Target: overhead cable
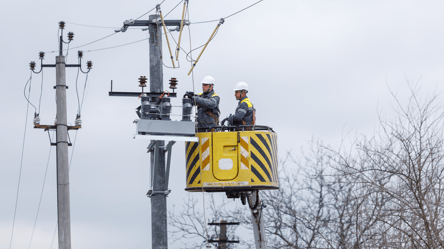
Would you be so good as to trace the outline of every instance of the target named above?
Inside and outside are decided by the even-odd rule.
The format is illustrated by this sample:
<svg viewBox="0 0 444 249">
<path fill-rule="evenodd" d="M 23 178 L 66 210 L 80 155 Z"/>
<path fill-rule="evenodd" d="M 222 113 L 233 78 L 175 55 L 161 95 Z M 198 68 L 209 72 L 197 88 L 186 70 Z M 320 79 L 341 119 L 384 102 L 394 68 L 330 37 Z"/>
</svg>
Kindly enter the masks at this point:
<svg viewBox="0 0 444 249">
<path fill-rule="evenodd" d="M 100 26 L 90 25 L 75 23 L 70 22 L 66 22 L 64 23 L 71 24 L 81 26 L 96 28 L 111 29 L 119 29 L 115 27 L 110 27 Z"/>
<path fill-rule="evenodd" d="M 173 10 L 172 8 L 164 17 L 166 18 L 174 9 L 176 9 L 180 4 L 181 3 L 185 0 L 181 0 L 174 8 L 173 6 Z"/>
<path fill-rule="evenodd" d="M 145 40 L 147 40 L 150 38 L 145 38 L 143 39 L 129 43 L 124 44 L 111 47 L 109 47 L 97 49 L 84 51 L 85 52 L 93 52 L 103 50 L 111 49 L 124 46 L 130 45 L 136 43 L 141 42 Z"/>
<path fill-rule="evenodd" d="M 38 218 L 39 214 L 39 212 L 43 195 L 45 185 L 47 174 L 48 169 L 50 160 L 52 146 L 50 146 L 50 148 L 47 163 L 45 172 L 42 186 L 39 203 L 38 206 L 35 220 L 32 232 L 31 237 L 29 244 L 28 249 L 30 249 L 30 248 L 32 241 L 34 233 Z"/>
<path fill-rule="evenodd" d="M 251 5 L 234 13 L 229 15 L 223 18 L 226 19 L 239 13 L 263 1 L 265 0 L 260 0 Z M 193 24 L 199 24 L 215 22 L 219 21 L 221 19 L 213 19 L 215 20 L 211 20 L 198 22 L 190 23 Z"/>
<path fill-rule="evenodd" d="M 84 44 L 80 46 L 75 47 L 68 49 L 70 50 L 86 46 L 97 42 L 112 36 L 116 34 L 117 33 L 113 33 L 111 34 L 106 36 L 94 41 Z M 59 50 L 55 51 L 46 52 L 46 53 L 50 53 L 59 52 Z M 69 50 L 67 49 L 63 49 L 65 50 L 61 50 L 64 51 Z"/>
<path fill-rule="evenodd" d="M 41 86 L 41 90 L 39 100 L 39 104 L 38 113 L 40 114 L 41 101 L 42 97 L 43 89 L 43 71 L 40 73 L 42 73 Z"/>
<path fill-rule="evenodd" d="M 28 118 L 29 108 L 29 104 L 31 104 L 32 105 L 26 97 L 26 94 L 25 97 L 28 101 L 26 112 L 25 124 L 24 128 L 24 132 L 22 145 L 21 162 L 20 161 L 19 175 L 17 188 L 15 205 L 14 212 L 12 229 L 10 242 L 9 249 L 11 249 L 13 238 L 14 230 L 15 226 L 15 222 L 17 210 L 19 196 L 21 179 L 22 170 L 23 166 L 24 150 L 25 146 L 26 134 Z M 26 89 L 26 85 L 32 80 L 32 71 L 29 79 L 25 86 L 25 90 Z M 29 87 L 29 91 L 28 96 L 29 97 L 31 89 L 31 87 Z"/>
<path fill-rule="evenodd" d="M 250 8 L 255 5 L 265 0 L 260 0 L 251 5 L 245 8 L 230 15 L 224 18 L 225 19 L 226 19 L 239 13 L 249 8 Z"/>
<path fill-rule="evenodd" d="M 136 20 L 137 20 L 146 15 L 152 11 L 156 9 L 156 7 L 153 8 L 144 14 L 135 19 Z M 158 3 L 159 6 L 166 0 L 163 0 L 159 5 Z"/>
<path fill-rule="evenodd" d="M 28 103 L 34 107 L 35 111 L 36 114 L 37 112 L 37 108 L 30 102 L 29 98 L 31 90 L 31 89 L 32 73 L 31 71 L 31 75 L 29 79 L 25 85 L 24 90 L 24 96 Z M 26 95 L 26 89 L 28 85 L 29 83 L 29 89 L 28 98 Z"/>
</svg>

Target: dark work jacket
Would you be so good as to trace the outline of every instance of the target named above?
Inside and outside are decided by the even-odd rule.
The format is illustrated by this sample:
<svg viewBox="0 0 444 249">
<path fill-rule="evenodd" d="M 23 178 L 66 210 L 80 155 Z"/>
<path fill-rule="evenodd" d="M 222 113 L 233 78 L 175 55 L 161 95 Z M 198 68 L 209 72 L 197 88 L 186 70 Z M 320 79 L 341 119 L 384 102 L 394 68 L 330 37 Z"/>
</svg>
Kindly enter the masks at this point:
<svg viewBox="0 0 444 249">
<path fill-rule="evenodd" d="M 253 121 L 253 105 L 250 101 L 247 96 L 244 96 L 241 100 L 240 99 L 234 115 L 233 118 L 234 125 L 240 125 L 244 124 L 247 125 L 251 125 Z"/>
<path fill-rule="evenodd" d="M 195 101 L 198 108 L 198 117 L 197 115 L 198 128 L 207 128 L 212 127 L 217 124 L 219 117 L 220 113 L 219 109 L 220 97 L 213 91 L 206 93 L 201 93 L 195 97 Z M 217 121 L 212 117 L 209 113 L 213 113 L 217 120 Z"/>
</svg>

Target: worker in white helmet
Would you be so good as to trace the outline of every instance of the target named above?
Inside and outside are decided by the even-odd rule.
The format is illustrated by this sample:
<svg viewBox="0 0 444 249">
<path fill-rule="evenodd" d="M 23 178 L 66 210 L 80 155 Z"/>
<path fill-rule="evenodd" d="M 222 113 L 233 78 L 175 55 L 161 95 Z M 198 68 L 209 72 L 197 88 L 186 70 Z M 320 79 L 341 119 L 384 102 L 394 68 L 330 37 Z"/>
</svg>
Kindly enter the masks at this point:
<svg viewBox="0 0 444 249">
<path fill-rule="evenodd" d="M 213 127 L 219 124 L 219 120 L 220 112 L 219 108 L 220 98 L 214 91 L 214 86 L 215 82 L 214 78 L 210 76 L 205 76 L 202 81 L 202 86 L 203 92 L 195 96 L 193 92 L 187 92 L 185 95 L 192 99 L 194 104 L 196 104 L 198 108 L 198 112 L 197 121 L 198 123 L 197 128 L 206 128 L 211 130 Z"/>
<path fill-rule="evenodd" d="M 234 115 L 229 114 L 228 121 L 231 125 L 255 125 L 255 110 L 252 103 L 250 101 L 247 96 L 248 90 L 248 85 L 244 82 L 240 82 L 236 84 L 234 89 L 236 98 L 239 102 Z"/>
</svg>

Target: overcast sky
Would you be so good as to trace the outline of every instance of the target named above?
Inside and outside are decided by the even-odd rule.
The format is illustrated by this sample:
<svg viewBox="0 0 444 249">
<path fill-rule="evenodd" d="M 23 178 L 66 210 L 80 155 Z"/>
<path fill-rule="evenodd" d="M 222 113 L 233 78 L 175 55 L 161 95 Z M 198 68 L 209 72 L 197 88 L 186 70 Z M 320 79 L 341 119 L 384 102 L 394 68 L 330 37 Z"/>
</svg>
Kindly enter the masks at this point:
<svg viewBox="0 0 444 249">
<path fill-rule="evenodd" d="M 216 79 L 215 91 L 221 96 L 222 118 L 233 112 L 237 104 L 232 89 L 237 82 L 244 81 L 250 85 L 249 97 L 257 110 L 257 123 L 274 127 L 279 139 L 279 153 L 282 157 L 289 149 L 298 157 L 301 147 L 307 147 L 312 136 L 336 145 L 348 132 L 370 136 L 378 126 L 378 111 L 385 118 L 393 118 L 391 89 L 404 102 L 408 94 L 408 83 L 419 82 L 424 94 L 444 90 L 444 36 L 442 31 L 444 2 L 435 0 L 425 1 L 400 0 L 396 1 L 368 1 L 267 0 L 225 20 L 216 37 L 208 46 L 194 71 L 194 85 L 197 92 L 203 76 L 210 75 Z M 93 60 L 93 68 L 89 74 L 82 113 L 83 127 L 78 133 L 70 173 L 72 240 L 73 248 L 150 248 L 150 203 L 146 195 L 149 183 L 149 156 L 146 152 L 147 141 L 133 139 L 135 114 L 133 109 L 140 104 L 137 98 L 108 97 L 111 79 L 116 91 L 139 91 L 138 78 L 143 75 L 149 77 L 149 62 L 148 41 L 112 49 L 98 50 L 148 38 L 147 32 L 140 29 L 130 29 L 93 44 L 69 51 L 68 64 L 77 63 L 77 50 L 85 51 L 83 65 L 89 60 Z M 29 248 L 49 155 L 49 163 L 40 211 L 31 245 L 33 249 L 50 248 L 56 223 L 55 147 L 50 151 L 48 133 L 32 128 L 34 109 L 31 105 L 26 116 L 27 103 L 22 93 L 30 75 L 29 62 L 35 60 L 39 66 L 38 51 L 57 51 L 58 21 L 66 21 L 65 35 L 69 30 L 76 34 L 70 47 L 79 46 L 112 34 L 114 28 L 95 28 L 77 24 L 119 28 L 125 20 L 137 18 L 160 2 L 151 0 L 117 1 L 57 1 L 53 0 L 23 1 L 0 1 L 1 49 L 0 67 L 2 78 L 0 97 L 0 248 L 9 248 L 20 168 L 26 117 L 26 133 L 19 195 L 12 248 Z M 46 67 L 43 71 L 43 88 L 41 92 L 42 74 L 32 75 L 31 102 L 38 108 L 41 93 L 40 117 L 42 124 L 53 124 L 55 116 L 55 69 Z M 190 23 L 225 17 L 256 2 L 256 0 L 190 0 Z M 168 206 L 178 208 L 186 197 L 185 185 L 184 144 L 179 141 L 174 147 Z M 179 81 L 178 96 L 193 89 L 193 77 L 187 76 L 190 66 L 182 52 L 180 56 L 180 69 L 164 69 L 164 89 L 169 79 L 176 76 Z M 196 47 L 205 43 L 218 23 L 191 25 L 191 38 L 186 29 L 181 44 L 185 50 Z M 76 83 L 77 69 L 67 68 L 68 97 L 68 120 L 73 124 L 77 110 Z M 180 0 L 166 0 L 162 6 L 163 14 L 168 13 Z M 165 19 L 181 19 L 181 5 Z M 46 53 L 44 63 L 54 64 L 56 53 Z M 81 95 L 85 80 L 85 74 L 79 74 L 78 87 Z M 179 98 L 172 101 L 175 106 L 182 102 Z M 168 53 L 164 38 L 163 54 Z M 73 141 L 76 133 L 71 131 L 70 136 Z M 169 246 L 180 249 L 180 243 Z M 58 248 L 56 238 L 53 248 Z"/>
</svg>

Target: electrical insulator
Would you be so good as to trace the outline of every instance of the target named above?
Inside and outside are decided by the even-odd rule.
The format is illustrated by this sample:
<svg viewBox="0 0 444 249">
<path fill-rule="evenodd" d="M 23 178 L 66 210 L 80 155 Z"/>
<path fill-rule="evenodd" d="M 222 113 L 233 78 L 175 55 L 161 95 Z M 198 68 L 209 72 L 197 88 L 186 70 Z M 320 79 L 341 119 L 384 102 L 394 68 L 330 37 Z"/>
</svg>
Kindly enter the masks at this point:
<svg viewBox="0 0 444 249">
<path fill-rule="evenodd" d="M 30 69 L 33 70 L 35 69 L 35 65 L 36 65 L 34 61 L 31 61 L 30 64 Z"/>
<path fill-rule="evenodd" d="M 74 34 L 73 32 L 69 32 L 68 35 L 68 40 L 71 41 L 73 40 Z"/>
<path fill-rule="evenodd" d="M 90 69 L 92 68 L 92 61 L 87 61 L 87 68 Z"/>
<path fill-rule="evenodd" d="M 170 116 L 171 110 L 172 107 L 171 102 L 169 97 L 164 97 L 162 98 L 161 109 L 161 119 L 164 120 L 170 120 Z"/>
<path fill-rule="evenodd" d="M 39 59 L 43 60 L 45 55 L 45 53 L 43 52 L 39 52 Z"/>
<path fill-rule="evenodd" d="M 170 87 L 168 88 L 175 90 L 173 89 L 177 89 L 178 80 L 176 78 L 172 77 L 170 80 Z"/>
<path fill-rule="evenodd" d="M 82 58 L 83 56 L 83 51 L 78 51 L 78 58 Z"/>
<path fill-rule="evenodd" d="M 139 87 L 146 87 L 147 77 L 145 76 L 141 76 L 139 79 L 139 84 L 140 82 Z"/>
<path fill-rule="evenodd" d="M 34 119 L 34 123 L 35 125 L 39 125 L 40 123 L 40 119 L 39 114 L 36 113 Z"/>
<path fill-rule="evenodd" d="M 75 122 L 75 126 L 81 126 L 82 125 L 82 121 L 79 115 L 77 115 L 76 118 Z"/>
<path fill-rule="evenodd" d="M 192 100 L 185 96 L 182 100 L 183 105 L 182 108 L 182 121 L 191 121 L 192 106 Z"/>
<path fill-rule="evenodd" d="M 64 21 L 60 21 L 59 23 L 59 27 L 60 29 L 64 29 L 65 25 L 65 22 Z"/>
</svg>

